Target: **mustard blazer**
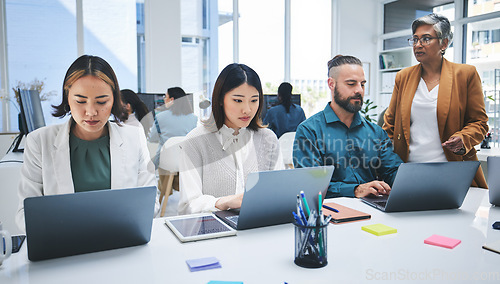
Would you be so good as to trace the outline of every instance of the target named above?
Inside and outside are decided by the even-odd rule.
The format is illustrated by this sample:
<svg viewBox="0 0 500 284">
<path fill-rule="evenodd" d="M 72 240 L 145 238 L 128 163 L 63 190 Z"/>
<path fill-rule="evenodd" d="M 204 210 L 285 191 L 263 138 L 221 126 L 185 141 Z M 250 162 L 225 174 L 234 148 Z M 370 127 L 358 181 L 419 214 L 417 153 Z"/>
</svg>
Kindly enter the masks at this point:
<svg viewBox="0 0 500 284">
<path fill-rule="evenodd" d="M 480 78 L 474 66 L 463 64 L 452 63 L 443 58 L 437 103 L 437 118 L 439 133 L 442 142 L 447 141 L 452 135 L 461 137 L 467 153 L 459 156 L 444 148 L 444 152 L 448 161 L 457 161 L 478 160 L 474 146 L 480 143 L 484 138 L 488 130 L 488 117 L 485 111 L 484 97 Z M 422 69 L 421 64 L 403 69 L 397 73 L 393 92 L 390 104 L 384 115 L 384 128 L 394 143 L 394 150 L 404 162 L 407 162 L 409 154 L 411 107 L 413 99 L 420 81 Z M 479 168 L 473 181 L 472 186 L 488 188 L 481 168 Z"/>
</svg>

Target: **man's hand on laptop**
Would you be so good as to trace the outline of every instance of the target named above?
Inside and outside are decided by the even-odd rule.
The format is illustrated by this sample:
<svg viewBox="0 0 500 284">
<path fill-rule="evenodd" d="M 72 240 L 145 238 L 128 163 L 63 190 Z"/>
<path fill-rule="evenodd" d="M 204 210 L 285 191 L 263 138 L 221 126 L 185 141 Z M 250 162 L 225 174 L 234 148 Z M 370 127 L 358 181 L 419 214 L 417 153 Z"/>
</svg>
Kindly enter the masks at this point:
<svg viewBox="0 0 500 284">
<path fill-rule="evenodd" d="M 391 189 L 389 185 L 383 181 L 380 181 L 377 180 L 363 184 L 361 184 L 355 188 L 354 193 L 357 198 L 367 196 L 371 194 L 374 195 L 389 195 Z"/>
<path fill-rule="evenodd" d="M 221 210 L 236 209 L 240 208 L 242 203 L 243 193 L 238 194 L 226 196 L 221 198 L 216 202 L 215 207 Z"/>
</svg>

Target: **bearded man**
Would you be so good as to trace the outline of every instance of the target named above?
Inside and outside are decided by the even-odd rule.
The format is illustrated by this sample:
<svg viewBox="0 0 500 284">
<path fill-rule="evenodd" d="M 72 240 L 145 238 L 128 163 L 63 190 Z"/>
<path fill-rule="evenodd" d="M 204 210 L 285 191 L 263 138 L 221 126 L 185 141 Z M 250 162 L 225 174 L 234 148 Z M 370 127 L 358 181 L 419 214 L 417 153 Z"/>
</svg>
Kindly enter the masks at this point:
<svg viewBox="0 0 500 284">
<path fill-rule="evenodd" d="M 293 154 L 295 168 L 334 165 L 335 169 L 330 182 L 326 198 L 337 197 L 361 197 L 369 195 L 389 194 L 399 166 L 402 162 L 398 155 L 393 152 L 392 143 L 387 134 L 380 126 L 367 120 L 359 114 L 363 101 L 366 82 L 362 64 L 358 57 L 338 55 L 328 62 L 328 86 L 331 91 L 332 101 L 328 103 L 324 110 L 312 116 L 299 125 L 296 131 Z"/>
</svg>

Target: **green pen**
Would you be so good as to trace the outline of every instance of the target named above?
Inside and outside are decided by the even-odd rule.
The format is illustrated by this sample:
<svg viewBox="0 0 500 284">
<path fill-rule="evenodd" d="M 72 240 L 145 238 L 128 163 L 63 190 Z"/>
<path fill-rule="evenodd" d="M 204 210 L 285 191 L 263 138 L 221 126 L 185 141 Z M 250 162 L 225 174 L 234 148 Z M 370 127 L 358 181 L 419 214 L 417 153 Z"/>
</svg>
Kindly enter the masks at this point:
<svg viewBox="0 0 500 284">
<path fill-rule="evenodd" d="M 322 194 L 320 191 L 318 194 L 318 211 L 319 213 L 322 209 Z"/>
<path fill-rule="evenodd" d="M 317 226 L 323 226 L 324 224 L 324 217 L 322 211 L 322 194 L 320 191 L 318 194 L 318 211 Z M 319 241 L 320 255 L 321 257 L 325 256 L 325 253 L 323 245 L 323 238 L 322 229 L 318 228 L 319 231 L 320 229 L 319 236 Z"/>
</svg>

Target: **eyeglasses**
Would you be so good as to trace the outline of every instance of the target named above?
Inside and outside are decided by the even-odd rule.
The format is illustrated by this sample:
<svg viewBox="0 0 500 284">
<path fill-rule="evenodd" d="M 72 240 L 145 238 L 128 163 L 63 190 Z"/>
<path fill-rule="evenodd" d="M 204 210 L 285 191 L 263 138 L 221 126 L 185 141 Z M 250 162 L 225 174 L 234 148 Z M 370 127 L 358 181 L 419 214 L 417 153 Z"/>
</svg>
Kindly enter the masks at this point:
<svg viewBox="0 0 500 284">
<path fill-rule="evenodd" d="M 415 46 L 420 40 L 420 44 L 423 46 L 427 46 L 430 45 L 431 40 L 434 39 L 441 39 L 438 37 L 433 37 L 425 36 L 421 38 L 415 37 L 408 39 L 408 44 L 411 46 Z"/>
</svg>

